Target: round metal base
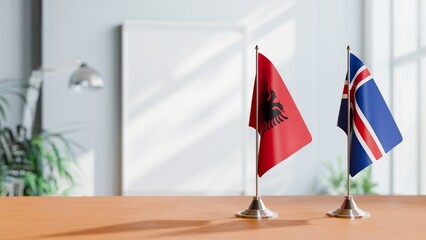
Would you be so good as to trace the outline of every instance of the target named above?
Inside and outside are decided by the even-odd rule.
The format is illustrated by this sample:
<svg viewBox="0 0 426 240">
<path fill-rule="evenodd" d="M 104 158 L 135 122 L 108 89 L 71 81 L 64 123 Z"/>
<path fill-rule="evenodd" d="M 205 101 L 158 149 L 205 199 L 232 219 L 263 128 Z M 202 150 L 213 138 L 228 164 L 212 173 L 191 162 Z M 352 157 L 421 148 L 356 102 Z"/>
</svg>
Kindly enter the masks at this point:
<svg viewBox="0 0 426 240">
<path fill-rule="evenodd" d="M 352 195 L 348 196 L 346 196 L 340 208 L 327 212 L 327 215 L 331 217 L 348 218 L 352 219 L 359 218 L 367 218 L 371 215 L 367 212 L 362 210 L 363 209 L 358 208 L 354 200 Z"/>
<path fill-rule="evenodd" d="M 237 213 L 236 216 L 242 218 L 254 218 L 258 219 L 265 218 L 275 218 L 279 215 L 277 213 L 272 211 L 267 208 L 266 207 L 260 197 L 253 197 L 253 199 L 249 207 L 246 209 Z"/>
</svg>

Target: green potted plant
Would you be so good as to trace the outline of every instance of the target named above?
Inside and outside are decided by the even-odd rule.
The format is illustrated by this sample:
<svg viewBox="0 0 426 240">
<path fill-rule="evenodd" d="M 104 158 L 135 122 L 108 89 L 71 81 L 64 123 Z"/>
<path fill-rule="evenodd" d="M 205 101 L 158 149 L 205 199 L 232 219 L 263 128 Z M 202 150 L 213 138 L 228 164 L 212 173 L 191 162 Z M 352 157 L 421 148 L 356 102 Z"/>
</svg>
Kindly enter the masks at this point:
<svg viewBox="0 0 426 240">
<path fill-rule="evenodd" d="M 29 196 L 52 195 L 67 195 L 74 185 L 75 181 L 74 174 L 72 170 L 76 165 L 74 148 L 80 146 L 64 136 L 65 131 L 60 132 L 40 131 L 28 137 L 27 131 L 32 131 L 32 129 L 26 129 L 19 124 L 14 131 L 10 128 L 6 127 L 3 123 L 7 116 L 7 109 L 11 107 L 7 95 L 12 95 L 18 97 L 25 103 L 25 96 L 23 92 L 31 86 L 25 82 L 14 80 L 0 80 L 0 195 L 7 196 Z"/>
</svg>

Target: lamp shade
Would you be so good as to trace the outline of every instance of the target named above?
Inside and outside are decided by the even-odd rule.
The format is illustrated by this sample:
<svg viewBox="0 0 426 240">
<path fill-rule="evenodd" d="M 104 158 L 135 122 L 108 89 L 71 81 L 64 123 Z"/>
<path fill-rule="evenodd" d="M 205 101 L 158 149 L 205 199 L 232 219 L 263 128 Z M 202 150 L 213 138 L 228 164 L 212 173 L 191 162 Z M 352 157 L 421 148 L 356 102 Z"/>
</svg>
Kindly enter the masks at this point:
<svg viewBox="0 0 426 240">
<path fill-rule="evenodd" d="M 102 77 L 98 72 L 93 69 L 89 67 L 84 63 L 82 63 L 78 68 L 72 75 L 70 79 L 69 86 L 70 88 L 79 89 L 84 88 L 95 89 L 99 89 L 103 87 L 104 85 L 104 81 Z"/>
</svg>

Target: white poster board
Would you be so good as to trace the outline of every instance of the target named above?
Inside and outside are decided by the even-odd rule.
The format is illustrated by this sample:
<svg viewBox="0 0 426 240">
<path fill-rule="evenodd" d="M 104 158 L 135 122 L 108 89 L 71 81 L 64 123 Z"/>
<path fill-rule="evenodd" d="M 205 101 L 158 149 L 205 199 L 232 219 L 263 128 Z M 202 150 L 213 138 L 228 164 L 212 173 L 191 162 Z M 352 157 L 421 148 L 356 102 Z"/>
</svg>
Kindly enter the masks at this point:
<svg viewBox="0 0 426 240">
<path fill-rule="evenodd" d="M 126 22 L 122 28 L 122 189 L 122 195 L 215 195 L 242 194 L 244 186 L 244 137 L 247 125 L 244 90 L 247 84 L 245 56 L 245 41 L 243 28 L 206 24 L 139 22 Z"/>
</svg>

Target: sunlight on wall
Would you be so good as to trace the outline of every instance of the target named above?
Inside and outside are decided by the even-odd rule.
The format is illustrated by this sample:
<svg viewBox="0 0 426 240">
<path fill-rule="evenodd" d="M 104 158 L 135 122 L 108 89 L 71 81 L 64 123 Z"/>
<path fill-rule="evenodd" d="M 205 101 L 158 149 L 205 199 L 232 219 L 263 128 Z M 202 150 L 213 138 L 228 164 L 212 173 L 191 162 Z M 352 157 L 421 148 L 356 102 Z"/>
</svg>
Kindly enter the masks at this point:
<svg viewBox="0 0 426 240">
<path fill-rule="evenodd" d="M 233 33 L 235 30 L 235 28 L 230 28 L 231 33 L 227 33 L 224 32 L 220 33 L 216 33 L 206 39 L 206 41 L 198 46 L 187 53 L 188 55 L 173 68 L 172 77 L 178 79 L 184 77 L 191 74 L 195 70 L 201 67 L 206 64 L 210 61 L 215 58 L 221 53 L 228 50 L 230 46 L 240 44 L 242 43 L 243 37 L 241 33 Z M 222 26 L 218 25 L 218 29 L 221 30 L 230 26 Z"/>
<path fill-rule="evenodd" d="M 269 2 L 265 2 L 258 6 L 253 12 L 249 14 L 239 21 L 239 24 L 246 26 L 247 30 L 252 33 L 257 30 L 261 29 L 269 24 L 274 22 L 285 14 L 287 15 L 289 10 L 291 10 L 294 6 L 294 0 L 286 1 L 279 2 L 273 1 Z"/>
<path fill-rule="evenodd" d="M 353 29 L 350 35 L 343 38 L 333 27 L 323 28 L 326 32 L 319 30 L 322 24 L 332 23 L 345 14 L 331 15 L 332 10 L 320 8 L 316 1 L 307 1 L 302 4 L 290 0 L 286 1 L 270 1 L 253 5 L 231 21 L 217 21 L 213 24 L 204 22 L 184 23 L 180 22 L 142 22 L 139 31 L 132 32 L 134 39 L 124 38 L 123 43 L 133 47 L 123 50 L 123 72 L 125 81 L 124 108 L 124 123 L 125 127 L 123 139 L 124 160 L 123 167 L 123 195 L 144 194 L 152 195 L 209 194 L 241 194 L 250 195 L 254 193 L 255 159 L 255 131 L 247 126 L 255 73 L 255 45 L 259 45 L 261 53 L 270 59 L 280 73 L 314 136 L 318 125 L 326 129 L 332 128 L 337 134 L 341 134 L 335 126 L 333 117 L 331 124 L 325 116 L 336 114 L 341 90 L 344 54 L 341 65 L 339 58 L 334 58 L 339 52 L 334 45 L 341 44 L 344 50 L 349 38 L 358 45 L 360 37 Z M 331 153 L 333 158 L 340 150 L 318 147 L 321 141 L 316 137 L 312 143 L 272 169 L 261 178 L 261 192 L 266 195 L 315 193 L 321 161 Z M 329 108 L 328 95 L 335 90 L 336 109 Z M 332 63 L 333 69 L 321 70 Z M 324 20 L 318 22 L 320 13 L 324 15 Z M 326 139 L 335 138 L 332 132 Z M 356 24 L 357 19 L 351 19 L 350 23 Z M 317 63 L 320 58 L 328 61 Z M 319 52 L 328 55 L 319 57 Z M 346 24 L 335 24 L 340 28 Z M 324 84 L 316 83 L 325 80 Z M 323 145 L 332 144 L 327 141 Z M 320 43 L 322 48 L 317 50 Z"/>
<path fill-rule="evenodd" d="M 289 65 L 289 61 L 293 60 L 295 53 L 297 49 L 296 42 L 296 30 L 295 32 L 296 24 L 296 19 L 289 19 L 289 20 L 279 25 L 271 31 L 263 35 L 258 41 L 261 46 L 263 51 L 267 53 L 267 57 L 279 68 L 284 70 L 280 72 L 284 74 L 290 70 L 285 67 Z M 283 80 L 286 81 L 292 81 L 290 80 Z"/>
</svg>

